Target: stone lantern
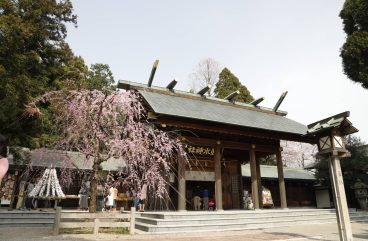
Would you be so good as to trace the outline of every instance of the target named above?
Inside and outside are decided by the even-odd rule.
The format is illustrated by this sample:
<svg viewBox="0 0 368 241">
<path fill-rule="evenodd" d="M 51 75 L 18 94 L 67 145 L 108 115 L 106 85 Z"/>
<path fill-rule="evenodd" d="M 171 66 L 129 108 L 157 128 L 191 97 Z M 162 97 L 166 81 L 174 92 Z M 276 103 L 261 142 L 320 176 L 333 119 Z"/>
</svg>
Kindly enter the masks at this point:
<svg viewBox="0 0 368 241">
<path fill-rule="evenodd" d="M 349 151 L 345 149 L 345 143 L 344 136 L 354 133 L 358 131 L 347 118 L 351 114 L 348 112 L 345 112 L 335 115 L 308 125 L 308 136 L 315 138 L 316 143 L 318 143 L 318 151 L 317 156 L 321 159 L 327 159 L 329 164 L 330 176 L 336 210 L 337 221 L 339 229 L 340 241 L 353 241 L 349 214 L 347 204 L 343 178 L 340 163 L 340 158 L 351 156 L 350 155 Z"/>
<path fill-rule="evenodd" d="M 367 210 L 368 202 L 368 195 L 367 190 L 368 186 L 359 179 L 357 179 L 357 180 L 353 186 L 351 188 L 354 190 L 355 196 L 356 197 L 361 208 L 361 209 L 366 210 Z"/>
</svg>

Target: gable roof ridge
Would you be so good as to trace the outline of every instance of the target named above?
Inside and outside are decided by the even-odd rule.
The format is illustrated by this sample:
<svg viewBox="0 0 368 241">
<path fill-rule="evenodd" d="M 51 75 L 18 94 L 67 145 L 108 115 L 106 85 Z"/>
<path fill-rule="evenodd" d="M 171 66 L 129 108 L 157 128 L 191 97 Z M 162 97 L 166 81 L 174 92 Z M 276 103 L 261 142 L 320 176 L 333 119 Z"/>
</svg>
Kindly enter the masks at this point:
<svg viewBox="0 0 368 241">
<path fill-rule="evenodd" d="M 127 89 L 125 90 L 135 89 L 135 90 L 151 92 L 155 93 L 168 95 L 197 100 L 207 101 L 212 103 L 225 105 L 239 108 L 244 109 L 266 113 L 281 116 L 286 116 L 288 112 L 280 110 L 275 112 L 270 108 L 259 106 L 255 106 L 247 103 L 237 102 L 232 103 L 226 100 L 215 97 L 209 96 L 204 96 L 194 93 L 178 90 L 170 90 L 166 88 L 162 87 L 154 86 L 149 87 L 144 84 L 128 81 L 120 80 L 118 84 L 118 88 Z"/>
</svg>

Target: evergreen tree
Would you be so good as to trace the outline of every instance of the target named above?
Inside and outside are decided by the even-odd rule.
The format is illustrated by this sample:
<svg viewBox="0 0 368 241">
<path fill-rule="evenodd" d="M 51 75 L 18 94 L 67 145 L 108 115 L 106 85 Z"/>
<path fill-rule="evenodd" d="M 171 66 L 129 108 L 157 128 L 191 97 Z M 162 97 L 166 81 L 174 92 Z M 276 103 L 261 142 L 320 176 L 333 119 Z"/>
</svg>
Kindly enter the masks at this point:
<svg viewBox="0 0 368 241">
<path fill-rule="evenodd" d="M 109 65 L 105 64 L 98 63 L 91 65 L 91 66 L 86 82 L 86 88 L 90 90 L 97 89 L 97 90 L 101 90 L 105 88 L 110 89 L 115 89 L 115 86 L 112 85 L 116 82 L 114 82 L 114 78 L 109 66 Z"/>
<path fill-rule="evenodd" d="M 348 136 L 347 141 L 346 147 L 352 155 L 349 157 L 343 158 L 340 160 L 344 181 L 345 187 L 346 185 L 346 190 L 350 190 L 350 187 L 359 179 L 368 184 L 368 176 L 366 173 L 368 166 L 368 146 L 364 145 L 360 138 L 353 136 Z M 321 160 L 316 167 L 316 177 L 321 180 L 324 180 L 326 185 L 330 185 L 330 176 L 328 166 L 328 160 Z"/>
<path fill-rule="evenodd" d="M 220 72 L 218 82 L 216 83 L 216 87 L 214 91 L 216 97 L 219 98 L 224 98 L 231 93 L 238 90 L 240 91 L 240 95 L 239 95 L 234 99 L 235 101 L 248 103 L 254 100 L 253 96 L 252 96 L 247 88 L 243 85 L 241 83 L 237 77 L 229 70 L 229 69 L 225 68 Z"/>
<path fill-rule="evenodd" d="M 82 69 L 81 60 L 75 57 L 65 40 L 67 32 L 66 23 L 76 24 L 76 16 L 72 12 L 72 3 L 68 0 L 1 0 L 0 5 L 0 132 L 8 136 L 12 145 L 30 146 L 33 141 L 38 138 L 43 138 L 40 133 L 53 127 L 47 125 L 47 113 L 42 121 L 35 120 L 31 121 L 25 119 L 23 115 L 25 106 L 30 100 L 50 90 L 56 90 L 73 85 L 81 80 L 74 77 L 81 75 L 77 72 Z M 73 78 L 68 77 L 73 73 Z"/>
<path fill-rule="evenodd" d="M 347 35 L 346 41 L 342 47 L 340 56 L 342 56 L 344 72 L 351 80 L 362 85 L 364 88 L 368 89 L 368 0 L 346 0 L 342 10 L 339 15 L 343 19 L 344 29 Z"/>
</svg>

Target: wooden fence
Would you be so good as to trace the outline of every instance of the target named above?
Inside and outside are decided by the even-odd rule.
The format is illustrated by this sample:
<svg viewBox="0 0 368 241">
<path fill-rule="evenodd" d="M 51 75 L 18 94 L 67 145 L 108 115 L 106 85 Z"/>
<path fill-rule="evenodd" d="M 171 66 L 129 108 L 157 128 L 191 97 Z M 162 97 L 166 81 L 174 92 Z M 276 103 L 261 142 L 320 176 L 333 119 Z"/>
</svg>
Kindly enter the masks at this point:
<svg viewBox="0 0 368 241">
<path fill-rule="evenodd" d="M 130 212 L 122 213 L 107 212 L 99 213 L 75 212 L 62 212 L 61 206 L 56 208 L 55 216 L 54 229 L 53 231 L 54 235 L 58 235 L 60 228 L 93 228 L 93 233 L 98 235 L 99 227 L 106 227 L 110 228 L 115 227 L 125 227 L 129 228 L 129 233 L 134 235 L 135 229 L 135 209 L 136 208 L 132 207 Z"/>
</svg>

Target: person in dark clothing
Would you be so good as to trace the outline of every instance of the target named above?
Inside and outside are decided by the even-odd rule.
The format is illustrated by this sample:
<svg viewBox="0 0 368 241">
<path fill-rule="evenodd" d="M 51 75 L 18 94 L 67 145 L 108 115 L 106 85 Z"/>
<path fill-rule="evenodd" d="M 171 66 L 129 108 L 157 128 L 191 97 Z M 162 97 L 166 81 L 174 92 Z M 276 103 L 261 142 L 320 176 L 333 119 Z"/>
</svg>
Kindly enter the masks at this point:
<svg viewBox="0 0 368 241">
<path fill-rule="evenodd" d="M 209 194 L 208 190 L 206 189 L 204 189 L 203 192 L 203 210 L 208 210 Z"/>
</svg>

